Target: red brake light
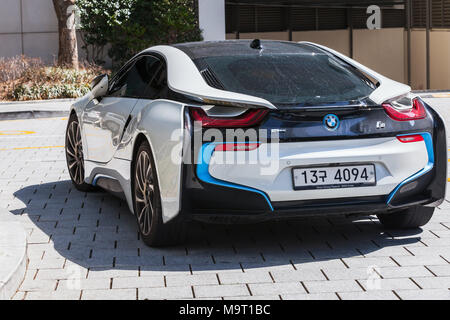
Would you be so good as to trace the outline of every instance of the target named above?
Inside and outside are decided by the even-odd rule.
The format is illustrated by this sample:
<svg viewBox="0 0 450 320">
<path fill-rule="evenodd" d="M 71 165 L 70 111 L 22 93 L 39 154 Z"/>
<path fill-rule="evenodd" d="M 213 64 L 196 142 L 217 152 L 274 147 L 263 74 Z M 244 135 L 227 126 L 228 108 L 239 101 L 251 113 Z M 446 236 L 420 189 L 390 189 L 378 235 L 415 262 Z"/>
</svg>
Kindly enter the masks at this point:
<svg viewBox="0 0 450 320">
<path fill-rule="evenodd" d="M 397 136 L 397 138 L 400 142 L 405 143 L 415 142 L 424 141 L 424 140 L 422 135 L 406 135 L 404 136 Z"/>
<path fill-rule="evenodd" d="M 228 143 L 224 144 L 220 144 L 215 147 L 215 151 L 251 151 L 257 149 L 260 145 L 260 143 Z"/>
<path fill-rule="evenodd" d="M 426 112 L 425 108 L 423 104 L 418 98 L 412 100 L 412 107 L 409 109 L 399 109 L 394 107 L 389 103 L 384 103 L 383 106 L 387 114 L 393 119 L 397 121 L 404 121 L 417 120 L 422 119 L 426 117 Z"/>
<path fill-rule="evenodd" d="M 250 127 L 255 125 L 261 122 L 268 112 L 268 110 L 264 109 L 250 109 L 244 113 L 236 117 L 228 117 L 224 118 L 220 117 L 212 117 L 208 116 L 204 110 L 200 108 L 191 108 L 190 113 L 194 121 L 198 121 L 202 122 L 202 127 L 212 127 L 235 128 Z"/>
</svg>

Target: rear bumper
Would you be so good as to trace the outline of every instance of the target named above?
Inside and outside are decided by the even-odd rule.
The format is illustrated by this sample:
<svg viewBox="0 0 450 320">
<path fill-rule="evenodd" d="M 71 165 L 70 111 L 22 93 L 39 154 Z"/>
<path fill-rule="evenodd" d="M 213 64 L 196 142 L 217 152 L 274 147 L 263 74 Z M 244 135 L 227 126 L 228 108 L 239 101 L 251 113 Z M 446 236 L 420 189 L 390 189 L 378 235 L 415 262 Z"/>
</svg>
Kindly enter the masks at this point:
<svg viewBox="0 0 450 320">
<path fill-rule="evenodd" d="M 388 195 L 405 180 L 427 167 L 429 162 L 434 162 L 431 137 L 430 133 L 423 133 L 425 141 L 409 143 L 402 143 L 396 137 L 361 139 L 345 140 L 281 143 L 277 145 L 263 144 L 257 150 L 232 152 L 238 157 L 245 157 L 245 152 L 250 159 L 257 159 L 259 155 L 267 156 L 267 161 L 261 159 L 255 163 L 224 163 L 223 159 L 229 156 L 229 152 L 215 151 L 207 145 L 202 150 L 203 154 L 212 152 L 209 164 L 205 163 L 197 165 L 197 175 L 202 181 L 232 186 L 245 186 L 259 192 L 266 194 L 269 202 L 286 202 L 305 200 L 315 200 Z M 357 164 L 374 164 L 377 182 L 375 186 L 322 189 L 294 190 L 292 174 L 292 169 L 298 167 L 313 167 L 335 165 L 355 165 Z"/>
<path fill-rule="evenodd" d="M 425 141 L 404 144 L 398 141 L 396 137 L 380 137 L 364 139 L 325 140 L 313 142 L 303 142 L 302 153 L 294 150 L 300 146 L 285 142 L 280 151 L 281 164 L 278 171 L 271 175 L 262 176 L 254 171 L 260 168 L 249 165 L 227 167 L 223 164 L 213 164 L 215 152 L 211 152 L 208 166 L 184 165 L 183 171 L 184 181 L 182 202 L 183 214 L 189 215 L 194 219 L 212 222 L 232 222 L 290 218 L 308 216 L 344 214 L 372 214 L 393 211 L 417 205 L 438 206 L 444 200 L 447 177 L 447 150 L 445 128 L 441 118 L 431 109 L 434 120 L 429 132 L 422 132 Z M 333 164 L 346 164 L 363 163 L 372 163 L 376 164 L 377 185 L 368 187 L 316 190 L 294 190 L 290 174 L 292 167 L 302 165 Z M 206 152 L 208 147 L 201 151 Z"/>
</svg>

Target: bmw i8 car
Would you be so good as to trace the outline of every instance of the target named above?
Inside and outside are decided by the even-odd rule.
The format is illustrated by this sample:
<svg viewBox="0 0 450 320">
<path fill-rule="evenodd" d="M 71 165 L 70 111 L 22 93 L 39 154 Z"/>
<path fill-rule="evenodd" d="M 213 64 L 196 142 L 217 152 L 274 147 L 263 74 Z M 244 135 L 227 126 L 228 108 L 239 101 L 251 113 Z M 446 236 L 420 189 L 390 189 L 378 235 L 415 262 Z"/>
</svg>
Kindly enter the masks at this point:
<svg viewBox="0 0 450 320">
<path fill-rule="evenodd" d="M 329 48 L 309 42 L 260 41 L 256 39 L 203 42 L 154 46 L 137 54 L 110 78 L 106 75 L 98 76 L 91 84 L 92 91 L 75 102 L 71 108 L 66 135 L 66 154 L 68 170 L 73 183 L 78 190 L 89 191 L 99 187 L 123 197 L 134 215 L 143 241 L 150 246 L 170 245 L 182 241 L 189 219 L 220 223 L 236 223 L 320 215 L 376 215 L 384 226 L 390 228 L 414 228 L 426 224 L 444 198 L 446 189 L 447 149 L 444 123 L 438 114 L 419 97 L 413 94 L 410 87 L 392 80 Z"/>
</svg>

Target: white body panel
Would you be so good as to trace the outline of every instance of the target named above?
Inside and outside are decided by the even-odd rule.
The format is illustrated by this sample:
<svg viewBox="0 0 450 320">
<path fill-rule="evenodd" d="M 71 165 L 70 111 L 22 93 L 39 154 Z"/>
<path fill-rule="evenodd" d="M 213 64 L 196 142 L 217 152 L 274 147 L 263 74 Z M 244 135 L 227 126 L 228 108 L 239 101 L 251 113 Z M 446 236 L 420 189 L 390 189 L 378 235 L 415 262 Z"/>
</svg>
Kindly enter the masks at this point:
<svg viewBox="0 0 450 320">
<path fill-rule="evenodd" d="M 285 143 L 280 145 L 280 155 L 274 156 L 273 161 L 279 161 L 280 168 L 273 175 L 261 176 L 259 165 L 215 165 L 212 158 L 209 169 L 211 175 L 215 178 L 251 187 L 266 192 L 272 201 L 286 201 L 304 199 L 319 199 L 388 194 L 402 181 L 424 167 L 428 161 L 424 142 L 416 143 L 402 144 L 394 138 L 317 142 Z M 180 209 L 182 170 L 181 159 L 183 135 L 183 123 L 184 105 L 178 102 L 163 100 L 142 100 L 122 98 L 106 98 L 97 106 L 92 92 L 76 101 L 72 107 L 79 119 L 82 130 L 82 142 L 87 152 L 85 160 L 85 182 L 90 183 L 95 182 L 95 177 L 101 175 L 117 179 L 122 187 L 129 206 L 132 212 L 131 168 L 133 153 L 137 137 L 140 133 L 146 137 L 152 149 L 161 193 L 163 219 L 165 223 L 178 215 Z M 163 56 L 167 64 L 168 85 L 172 90 L 190 96 L 198 102 L 211 100 L 275 109 L 274 105 L 267 100 L 252 96 L 212 88 L 205 81 L 193 61 L 181 50 L 168 46 L 155 46 L 144 51 L 157 53 Z M 351 188 L 346 189 L 294 191 L 292 185 L 291 168 L 295 166 L 311 165 L 312 166 L 329 163 L 376 163 L 377 185 L 373 187 Z M 409 92 L 409 87 L 388 79 L 333 50 L 320 46 L 365 72 L 380 82 L 380 87 L 373 92 L 370 98 L 378 103 Z M 123 129 L 129 114 L 132 119 L 123 133 Z M 260 149 L 268 146 L 261 145 Z"/>
<path fill-rule="evenodd" d="M 198 4 L 199 26 L 202 31 L 203 38 L 207 41 L 212 40 L 225 40 L 225 35 L 226 31 L 225 26 L 225 0 L 199 0 Z"/>
<path fill-rule="evenodd" d="M 81 116 L 82 120 L 82 128 L 86 137 L 85 154 L 89 160 L 104 163 L 109 162 L 113 157 L 118 147 L 121 140 L 124 127 L 129 116 L 138 99 L 128 98 L 104 97 L 99 104 L 95 99 L 86 106 Z"/>
<path fill-rule="evenodd" d="M 248 95 L 232 92 L 217 89 L 209 86 L 203 78 L 193 61 L 182 51 L 176 48 L 168 46 L 155 46 L 145 51 L 148 52 L 155 52 L 163 55 L 167 62 L 168 68 L 168 84 L 171 89 L 177 92 L 206 100 L 216 100 L 233 103 L 242 104 L 246 104 L 274 109 L 276 109 L 271 102 L 264 99 Z"/>
<path fill-rule="evenodd" d="M 407 178 L 425 167 L 428 161 L 426 146 L 424 142 L 402 143 L 395 138 L 373 138 L 373 139 L 280 143 L 279 155 L 270 153 L 270 147 L 266 144 L 262 144 L 258 149 L 247 153 L 256 153 L 261 152 L 270 156 L 272 164 L 279 162 L 278 170 L 270 174 L 261 175 L 261 164 L 215 164 L 224 157 L 223 152 L 215 151 L 211 158 L 209 169 L 211 176 L 217 179 L 249 187 L 263 191 L 268 195 L 271 201 L 288 201 L 366 196 L 387 195 L 400 183 Z M 295 191 L 293 187 L 292 174 L 292 168 L 299 166 L 313 166 L 329 164 L 369 164 L 374 162 L 376 170 L 377 185 L 365 187 Z"/>
</svg>

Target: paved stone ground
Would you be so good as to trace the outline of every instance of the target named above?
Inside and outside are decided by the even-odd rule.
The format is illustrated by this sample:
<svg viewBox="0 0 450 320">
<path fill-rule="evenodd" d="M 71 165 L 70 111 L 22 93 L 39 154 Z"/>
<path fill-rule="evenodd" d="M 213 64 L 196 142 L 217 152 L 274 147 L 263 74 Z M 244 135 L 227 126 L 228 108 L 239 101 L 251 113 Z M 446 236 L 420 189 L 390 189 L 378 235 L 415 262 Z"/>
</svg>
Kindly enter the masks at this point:
<svg viewBox="0 0 450 320">
<path fill-rule="evenodd" d="M 19 217 L 28 233 L 28 249 L 29 261 L 26 277 L 13 299 L 295 299 L 450 299 L 450 196 L 437 210 L 431 222 L 421 229 L 410 231 L 385 231 L 374 217 L 347 218 L 311 218 L 287 222 L 274 222 L 243 226 L 223 226 L 192 223 L 188 240 L 184 246 L 167 249 L 150 249 L 139 240 L 134 218 L 129 212 L 125 203 L 103 192 L 80 193 L 72 187 L 67 173 L 63 149 L 66 118 L 32 120 L 0 121 L 0 205 Z M 450 99 L 433 99 L 433 104 L 450 122 Z M 7 133 L 18 134 L 7 130 L 22 130 L 35 132 L 23 135 L 3 135 Z"/>
</svg>

